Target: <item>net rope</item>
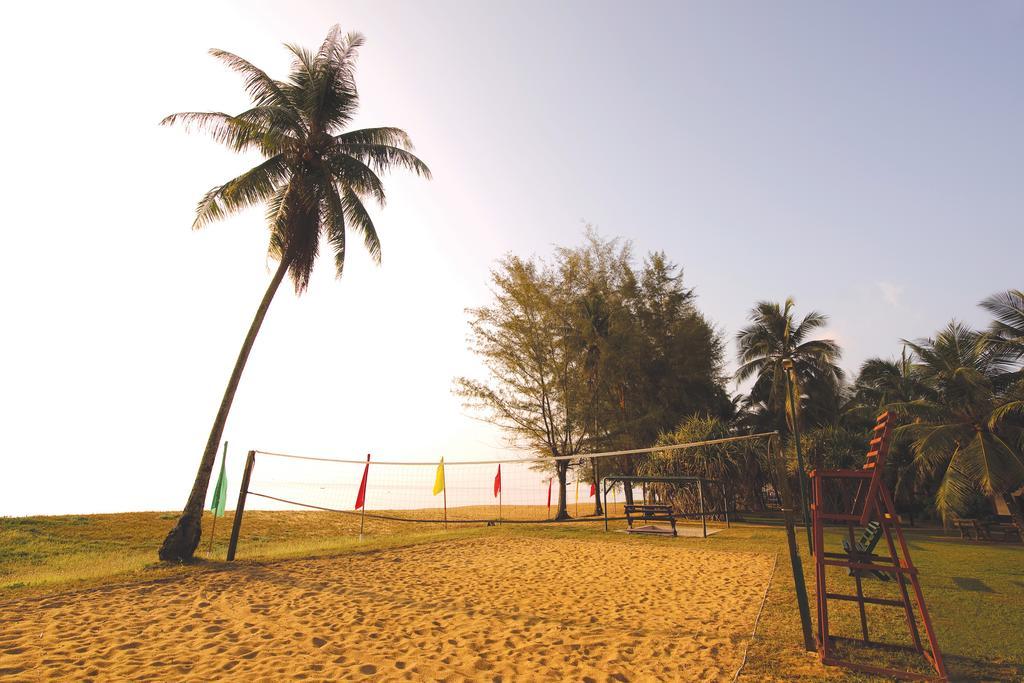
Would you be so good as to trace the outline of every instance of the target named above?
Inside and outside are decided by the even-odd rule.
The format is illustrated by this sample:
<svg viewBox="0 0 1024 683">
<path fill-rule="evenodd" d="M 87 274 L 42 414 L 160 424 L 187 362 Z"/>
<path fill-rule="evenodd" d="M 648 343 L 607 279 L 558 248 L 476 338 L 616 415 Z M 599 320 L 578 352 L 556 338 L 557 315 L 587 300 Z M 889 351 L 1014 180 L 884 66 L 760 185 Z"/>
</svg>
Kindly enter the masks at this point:
<svg viewBox="0 0 1024 683">
<path fill-rule="evenodd" d="M 451 461 L 446 464 L 474 465 L 485 464 L 499 464 L 521 462 L 549 462 L 561 460 L 575 460 L 660 452 L 670 452 L 678 450 L 743 441 L 776 436 L 778 432 L 767 432 L 671 445 L 655 446 L 646 448 L 590 453 L 584 453 L 562 456 L 554 456 L 468 461 Z M 348 463 L 365 465 L 366 459 L 353 460 L 318 456 L 309 456 L 256 449 L 255 454 L 296 459 L 343 463 Z M 439 461 L 404 461 L 372 460 L 373 464 L 420 466 L 436 466 Z"/>
<path fill-rule="evenodd" d="M 603 476 L 621 472 L 621 463 L 608 460 L 619 456 L 671 452 L 770 437 L 772 433 L 739 436 L 674 445 L 567 456 L 458 461 L 444 461 L 444 493 L 433 494 L 439 462 L 370 459 L 365 494 L 365 512 L 354 508 L 367 460 L 313 456 L 257 450 L 248 489 L 251 503 L 262 509 L 310 509 L 396 522 L 448 523 L 553 523 L 558 512 L 559 488 L 554 462 L 570 460 L 565 487 L 566 510 L 572 521 L 604 521 L 595 504 L 600 484 L 594 485 L 595 463 L 598 482 Z M 621 483 L 600 498 L 611 519 L 622 519 L 626 493 Z M 725 506 L 725 496 L 719 484 L 710 483 L 705 491 L 709 508 Z M 643 499 L 650 491 L 638 485 L 632 490 L 634 499 Z M 500 465 L 500 492 L 494 489 Z"/>
</svg>

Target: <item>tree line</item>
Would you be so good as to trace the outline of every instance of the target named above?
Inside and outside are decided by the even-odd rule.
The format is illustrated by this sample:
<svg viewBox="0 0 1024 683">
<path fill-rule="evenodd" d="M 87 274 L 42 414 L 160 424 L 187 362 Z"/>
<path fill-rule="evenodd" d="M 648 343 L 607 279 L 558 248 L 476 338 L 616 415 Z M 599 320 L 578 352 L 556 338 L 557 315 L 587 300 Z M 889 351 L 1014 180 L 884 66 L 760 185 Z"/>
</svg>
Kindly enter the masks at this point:
<svg viewBox="0 0 1024 683">
<path fill-rule="evenodd" d="M 975 330 L 955 320 L 930 337 L 902 341 L 895 358 L 870 358 L 849 378 L 840 367 L 842 348 L 833 340 L 816 338 L 829 318 L 816 310 L 798 317 L 794 300 L 756 302 L 736 339 L 736 371 L 725 372 L 726 338 L 697 307 L 694 290 L 684 284 L 683 270 L 660 251 L 637 259 L 626 241 L 605 239 L 589 228 L 582 246 L 556 248 L 550 257 L 505 256 L 491 269 L 491 302 L 468 311 L 471 347 L 486 367 L 488 378 L 456 378 L 455 389 L 470 409 L 503 429 L 513 444 L 555 458 L 549 467 L 560 483 L 556 518 L 567 519 L 566 484 L 569 467 L 580 467 L 579 477 L 593 481 L 608 474 L 695 475 L 731 481 L 736 502 L 747 509 L 762 509 L 772 484 L 764 444 L 740 443 L 601 460 L 602 473 L 586 454 L 692 442 L 778 430 L 792 478 L 796 477 L 794 426 L 798 427 L 807 467 L 860 467 L 869 430 L 881 410 L 895 411 L 899 420 L 886 473 L 902 511 L 944 517 L 980 514 L 993 496 L 1002 498 L 1019 525 L 1024 528 L 1020 499 L 1013 496 L 1024 484 L 1024 295 L 1019 289 L 993 295 L 980 304 L 994 317 L 988 330 Z M 792 395 L 785 379 L 792 363 Z M 594 512 L 602 511 L 599 493 Z"/>
</svg>

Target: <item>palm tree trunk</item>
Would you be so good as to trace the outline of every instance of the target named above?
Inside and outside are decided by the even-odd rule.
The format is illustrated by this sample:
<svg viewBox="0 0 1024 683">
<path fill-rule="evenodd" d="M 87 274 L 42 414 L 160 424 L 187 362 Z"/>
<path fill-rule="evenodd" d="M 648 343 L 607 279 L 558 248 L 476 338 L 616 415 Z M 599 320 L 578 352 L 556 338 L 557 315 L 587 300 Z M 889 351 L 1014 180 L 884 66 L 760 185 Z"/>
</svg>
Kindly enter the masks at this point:
<svg viewBox="0 0 1024 683">
<path fill-rule="evenodd" d="M 159 550 L 159 558 L 164 561 L 187 561 L 191 559 L 200 540 L 202 513 L 209 482 L 228 415 L 243 371 L 256 338 L 273 298 L 287 271 L 289 260 L 283 258 L 270 283 L 258 308 L 238 356 L 225 391 L 200 463 L 195 481 L 182 515 L 167 536 Z"/>
</svg>

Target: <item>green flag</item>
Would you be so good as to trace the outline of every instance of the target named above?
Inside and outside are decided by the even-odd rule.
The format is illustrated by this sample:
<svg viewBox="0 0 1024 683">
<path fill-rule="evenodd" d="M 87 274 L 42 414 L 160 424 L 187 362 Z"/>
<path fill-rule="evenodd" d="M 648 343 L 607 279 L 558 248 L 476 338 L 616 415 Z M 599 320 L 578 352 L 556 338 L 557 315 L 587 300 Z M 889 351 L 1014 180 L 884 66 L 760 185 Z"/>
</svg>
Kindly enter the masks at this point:
<svg viewBox="0 0 1024 683">
<path fill-rule="evenodd" d="M 224 516 L 227 494 L 226 462 L 226 442 L 225 449 L 222 458 L 222 464 L 218 478 L 215 487 L 210 508 L 216 517 Z"/>
</svg>

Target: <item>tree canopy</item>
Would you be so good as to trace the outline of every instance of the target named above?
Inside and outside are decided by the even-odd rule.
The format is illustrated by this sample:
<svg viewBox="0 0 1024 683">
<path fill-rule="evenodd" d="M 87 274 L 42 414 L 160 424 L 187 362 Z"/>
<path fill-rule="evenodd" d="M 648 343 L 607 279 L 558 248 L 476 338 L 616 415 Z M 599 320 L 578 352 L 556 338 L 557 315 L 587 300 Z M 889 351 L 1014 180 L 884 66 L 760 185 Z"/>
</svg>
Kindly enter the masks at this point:
<svg viewBox="0 0 1024 683">
<path fill-rule="evenodd" d="M 487 379 L 457 378 L 456 391 L 471 409 L 504 429 L 514 443 L 551 456 L 572 456 L 614 448 L 644 447 L 653 443 L 659 433 L 672 429 L 683 417 L 697 413 L 726 414 L 731 411 L 722 373 L 723 345 L 720 335 L 695 307 L 695 293 L 683 285 L 682 271 L 662 253 L 651 253 L 638 265 L 628 244 L 602 239 L 595 231 L 588 231 L 583 246 L 557 248 L 552 257 L 526 259 L 508 254 L 491 270 L 492 302 L 469 310 L 472 347 L 490 373 Z M 565 516 L 564 489 L 567 460 L 554 467 L 563 486 L 559 498 L 559 516 Z"/>
</svg>

